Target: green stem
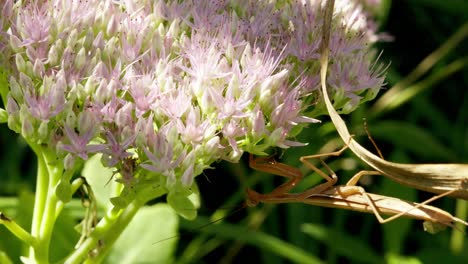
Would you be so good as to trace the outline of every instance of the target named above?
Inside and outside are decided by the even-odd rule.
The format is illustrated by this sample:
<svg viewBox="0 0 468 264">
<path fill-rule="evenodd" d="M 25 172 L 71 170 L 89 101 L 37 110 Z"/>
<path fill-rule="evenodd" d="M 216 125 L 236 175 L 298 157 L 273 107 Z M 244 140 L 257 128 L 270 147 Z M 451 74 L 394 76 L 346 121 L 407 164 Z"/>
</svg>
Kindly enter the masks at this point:
<svg viewBox="0 0 468 264">
<path fill-rule="evenodd" d="M 35 153 L 37 157 L 38 161 L 38 167 L 36 189 L 34 205 L 33 219 L 31 232 L 33 236 L 38 234 L 39 229 L 43 214 L 42 214 L 45 206 L 45 202 L 47 197 L 48 175 L 47 167 L 45 163 L 44 156 L 43 158 L 42 152 L 39 147 L 32 144 L 29 144 Z"/>
<path fill-rule="evenodd" d="M 45 160 L 41 150 L 39 146 L 31 143 L 29 145 L 35 153 L 37 157 L 38 161 L 38 165 L 37 178 L 35 198 L 34 204 L 32 224 L 31 230 L 31 234 L 34 238 L 38 238 L 43 217 L 44 210 L 47 199 L 48 188 L 49 182 L 49 177 L 47 168 Z M 35 257 L 35 247 L 30 247 L 29 254 L 29 258 L 34 259 Z"/>
<path fill-rule="evenodd" d="M 25 230 L 14 221 L 7 217 L 2 213 L 0 211 L 0 224 L 4 225 L 7 229 L 17 237 L 24 242 L 29 246 L 33 247 L 37 246 L 37 242 L 33 236 L 32 236 Z"/>
<path fill-rule="evenodd" d="M 56 187 L 60 180 L 63 173 L 63 165 L 61 162 L 57 162 L 56 156 L 50 152 L 44 151 L 43 153 L 44 161 L 47 167 L 48 182 L 46 192 L 43 193 L 44 197 L 40 197 L 45 199 L 44 208 L 42 211 L 42 215 L 37 237 L 38 241 L 37 247 L 34 247 L 34 257 L 37 263 L 49 263 L 49 249 L 56 218 L 57 220 L 56 210 L 59 200 L 56 195 Z"/>
<path fill-rule="evenodd" d="M 97 263 L 101 263 L 108 254 L 114 244 L 119 237 L 139 210 L 144 204 L 139 203 L 135 200 L 125 209 L 114 224 L 114 227 L 112 228 L 112 232 L 108 232 L 107 236 L 103 237 L 104 244 L 98 250 L 98 255 L 89 258 L 84 261 L 85 264 Z"/>
<path fill-rule="evenodd" d="M 87 257 L 88 253 L 95 249 L 102 240 L 103 237 L 106 237 L 107 233 L 114 232 L 114 228 L 118 228 L 116 224 L 124 213 L 122 210 L 111 208 L 106 214 L 99 222 L 88 238 L 73 252 L 66 258 L 66 263 L 75 264 L 82 263 L 85 258 Z M 126 216 L 130 215 L 127 211 Z"/>
<path fill-rule="evenodd" d="M 71 185 L 71 193 L 73 194 L 81 187 L 84 182 L 84 179 L 80 177 L 74 180 Z M 58 201 L 55 211 L 55 216 L 57 219 L 59 215 L 63 209 L 65 205 L 65 203 L 61 201 Z"/>
<path fill-rule="evenodd" d="M 87 263 L 101 263 L 108 254 L 114 244 L 121 234 L 125 229 L 141 207 L 145 205 L 147 201 L 154 199 L 166 193 L 166 190 L 162 188 L 156 190 L 151 186 L 139 191 L 136 198 L 124 209 L 111 208 L 99 222 L 86 240 L 73 252 L 66 258 L 65 262 L 70 264 Z M 94 250 L 98 253 L 92 256 L 88 254 Z"/>
<path fill-rule="evenodd" d="M 466 226 L 459 224 L 456 229 L 453 229 L 451 237 L 450 246 L 451 249 L 453 253 L 458 254 L 462 253 L 464 246 L 464 245 Z M 468 214 L 468 201 L 467 201 L 459 199 L 456 202 L 456 216 L 461 219 L 466 219 Z"/>
</svg>

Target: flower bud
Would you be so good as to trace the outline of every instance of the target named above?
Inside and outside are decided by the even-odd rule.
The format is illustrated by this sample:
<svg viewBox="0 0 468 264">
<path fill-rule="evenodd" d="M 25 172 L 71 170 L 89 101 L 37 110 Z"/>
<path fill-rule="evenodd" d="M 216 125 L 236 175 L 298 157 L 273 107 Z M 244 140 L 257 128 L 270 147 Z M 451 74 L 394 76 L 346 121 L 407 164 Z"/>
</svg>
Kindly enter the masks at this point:
<svg viewBox="0 0 468 264">
<path fill-rule="evenodd" d="M 73 49 L 67 46 L 64 51 L 61 58 L 61 68 L 64 69 L 68 69 L 72 68 L 73 65 L 74 51 Z"/>
<path fill-rule="evenodd" d="M 78 30 L 75 28 L 74 30 L 73 28 L 69 35 L 67 39 L 66 48 L 68 48 L 72 50 L 74 50 L 78 39 L 78 34 L 79 36 Z"/>
<path fill-rule="evenodd" d="M 99 84 L 98 88 L 96 90 L 95 97 L 98 102 L 106 102 L 109 98 L 109 96 L 110 92 L 108 91 L 109 85 L 106 79 L 102 79 Z"/>
<path fill-rule="evenodd" d="M 119 41 L 117 37 L 111 37 L 113 38 L 109 39 L 105 46 L 103 50 L 103 54 L 106 58 L 114 60 L 115 59 L 114 54 L 116 52 L 116 48 L 120 46 L 118 43 Z"/>
<path fill-rule="evenodd" d="M 10 112 L 8 116 L 8 126 L 9 128 L 17 133 L 20 133 L 21 131 L 21 124 L 19 114 L 19 109 L 18 112 Z M 11 105 L 13 104 L 9 102 L 8 101 L 8 105 Z M 11 110 L 7 110 L 8 112 Z M 11 106 L 9 107 L 12 108 Z M 16 104 L 15 102 L 14 104 Z"/>
<path fill-rule="evenodd" d="M 253 112 L 252 121 L 251 121 L 253 124 L 252 131 L 254 138 L 258 139 L 262 137 L 265 133 L 265 121 L 263 113 L 258 109 L 256 110 L 258 111 Z"/>
<path fill-rule="evenodd" d="M 15 59 L 16 67 L 19 72 L 26 73 L 26 63 L 24 59 L 20 53 L 17 53 L 15 57 Z"/>
<path fill-rule="evenodd" d="M 83 40 L 83 47 L 87 50 L 92 50 L 93 40 L 94 42 L 94 33 L 92 31 L 88 31 L 86 34 L 86 35 Z"/>
<path fill-rule="evenodd" d="M 10 43 L 9 43 L 14 52 L 19 53 L 22 51 L 22 45 L 21 41 L 18 37 L 14 35 L 10 35 Z"/>
<path fill-rule="evenodd" d="M 74 168 L 76 158 L 72 154 L 68 153 L 65 157 L 63 163 L 64 161 L 64 169 L 66 170 L 70 170 Z"/>
<path fill-rule="evenodd" d="M 91 110 L 87 110 L 78 114 L 78 128 L 80 132 L 85 132 L 85 133 L 89 131 L 94 131 L 96 127 L 97 123 L 96 124 L 97 119 L 93 112 Z"/>
<path fill-rule="evenodd" d="M 189 187 L 193 184 L 194 172 L 194 165 L 193 163 L 189 165 L 189 166 L 184 172 L 181 178 L 181 181 L 183 185 Z"/>
<path fill-rule="evenodd" d="M 103 50 L 102 49 L 104 48 L 104 44 L 103 33 L 102 31 L 99 31 L 92 44 L 95 48 Z"/>
<path fill-rule="evenodd" d="M 9 80 L 10 86 L 10 94 L 14 99 L 20 103 L 24 102 L 23 101 L 23 92 L 20 86 L 16 80 L 14 76 L 10 76 L 10 82 Z"/>
<path fill-rule="evenodd" d="M 54 66 L 59 64 L 59 55 L 56 43 L 55 45 L 52 45 L 50 49 L 49 49 L 47 62 L 50 66 Z"/>
<path fill-rule="evenodd" d="M 48 140 L 49 134 L 49 126 L 48 121 L 42 121 L 40 125 L 39 124 L 38 132 L 38 136 L 41 141 L 46 142 Z"/>
<path fill-rule="evenodd" d="M 31 122 L 32 118 L 33 117 L 28 117 L 30 118 L 24 118 L 20 121 L 22 121 L 21 132 L 21 134 L 27 139 L 31 139 L 34 134 L 35 130 Z"/>
<path fill-rule="evenodd" d="M 33 68 L 33 72 L 35 77 L 42 78 L 44 76 L 45 72 L 45 68 L 43 63 L 40 59 L 36 59 Z"/>
<path fill-rule="evenodd" d="M 92 75 L 88 77 L 85 84 L 83 88 L 84 92 L 89 95 L 92 94 L 94 94 L 96 88 L 96 84 L 95 77 Z"/>
<path fill-rule="evenodd" d="M 204 150 L 203 152 L 211 155 L 218 152 L 220 148 L 220 138 L 217 136 L 215 136 L 210 139 L 204 144 Z"/>
<path fill-rule="evenodd" d="M 118 24 L 116 20 L 114 15 L 112 15 L 107 23 L 107 25 L 106 34 L 110 36 L 115 35 L 116 32 L 118 28 Z"/>
<path fill-rule="evenodd" d="M 85 48 L 82 47 L 77 54 L 75 59 L 74 64 L 77 70 L 81 70 L 85 64 L 86 62 L 86 52 Z"/>
</svg>

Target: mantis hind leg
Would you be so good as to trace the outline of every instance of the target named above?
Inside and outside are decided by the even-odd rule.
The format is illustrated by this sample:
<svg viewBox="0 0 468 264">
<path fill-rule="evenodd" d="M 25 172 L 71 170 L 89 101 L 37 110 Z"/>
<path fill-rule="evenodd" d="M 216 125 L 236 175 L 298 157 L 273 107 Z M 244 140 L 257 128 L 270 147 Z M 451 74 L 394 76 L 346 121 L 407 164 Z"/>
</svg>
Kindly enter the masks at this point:
<svg viewBox="0 0 468 264">
<path fill-rule="evenodd" d="M 250 154 L 249 159 L 249 166 L 254 169 L 260 171 L 276 175 L 285 177 L 289 179 L 288 181 L 277 187 L 271 192 L 268 194 L 263 194 L 266 195 L 273 196 L 287 193 L 299 183 L 303 178 L 303 173 L 296 168 L 286 164 L 278 162 L 272 157 L 260 157 L 254 158 L 252 154 Z"/>
<path fill-rule="evenodd" d="M 336 151 L 328 153 L 318 154 L 305 156 L 301 156 L 300 161 L 307 167 L 315 172 L 327 181 L 327 182 L 318 185 L 300 194 L 300 197 L 304 199 L 314 194 L 320 193 L 328 189 L 337 183 L 338 178 L 336 174 L 322 159 L 323 157 L 334 156 L 340 156 L 342 152 L 348 148 L 347 144 L 340 149 Z M 329 171 L 330 175 L 327 174 L 308 161 L 312 159 L 318 159 L 325 168 Z"/>
<path fill-rule="evenodd" d="M 354 186 L 356 188 L 346 188 L 347 192 L 339 193 L 345 197 L 355 194 L 359 194 L 363 195 L 366 200 L 371 208 L 379 223 L 384 224 L 390 222 L 408 214 L 411 211 L 423 207 L 428 204 L 434 201 L 443 197 L 452 194 L 458 190 L 450 190 L 432 197 L 421 203 L 418 203 L 410 209 L 402 211 L 394 215 L 384 219 L 379 212 L 378 208 L 370 195 L 361 187 L 356 185 L 362 176 L 369 175 L 381 175 L 381 173 L 377 171 L 361 171 L 357 173 L 347 182 L 346 186 L 350 187 Z"/>
</svg>

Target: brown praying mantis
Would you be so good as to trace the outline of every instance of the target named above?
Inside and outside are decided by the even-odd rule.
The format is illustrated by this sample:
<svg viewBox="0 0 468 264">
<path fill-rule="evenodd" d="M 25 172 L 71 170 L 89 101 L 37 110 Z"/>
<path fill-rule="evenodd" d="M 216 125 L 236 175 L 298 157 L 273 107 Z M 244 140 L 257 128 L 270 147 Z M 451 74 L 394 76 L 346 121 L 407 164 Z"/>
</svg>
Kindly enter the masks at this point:
<svg viewBox="0 0 468 264">
<path fill-rule="evenodd" d="M 387 161 L 373 154 L 353 139 L 348 130 L 344 121 L 334 108 L 328 95 L 326 81 L 329 56 L 329 44 L 331 24 L 333 12 L 334 0 L 328 0 L 325 7 L 325 11 L 321 47 L 321 56 L 320 60 L 321 68 L 321 84 L 323 97 L 328 111 L 334 125 L 343 141 L 347 143 L 350 149 L 362 160 L 381 174 L 401 184 L 417 189 L 433 193 L 446 195 L 467 200 L 468 200 L 468 164 L 404 164 Z"/>
<path fill-rule="evenodd" d="M 364 212 L 373 213 L 382 224 L 403 216 L 423 220 L 427 223 L 435 223 L 444 226 L 453 226 L 456 222 L 468 225 L 465 221 L 455 217 L 445 211 L 427 204 L 444 196 L 451 196 L 459 198 L 468 199 L 468 164 L 402 164 L 389 162 L 375 155 L 363 147 L 352 138 L 344 122 L 334 108 L 328 96 L 326 82 L 329 54 L 329 44 L 331 24 L 334 6 L 334 0 L 328 0 L 325 6 L 320 62 L 321 66 L 320 70 L 322 91 L 325 103 L 332 120 L 340 136 L 347 145 L 340 150 L 329 154 L 338 155 L 348 147 L 362 160 L 377 171 L 362 171 L 351 178 L 346 185 L 335 186 L 337 179 L 336 174 L 332 172 L 331 177 L 311 164 L 308 159 L 323 157 L 327 154 L 321 154 L 301 157 L 301 162 L 324 178 L 327 182 L 318 185 L 302 193 L 292 194 L 288 192 L 304 177 L 299 170 L 286 164 L 278 163 L 270 158 L 260 158 L 254 159 L 251 154 L 249 164 L 255 169 L 271 173 L 288 178 L 289 180 L 268 194 L 261 194 L 249 189 L 248 194 L 247 205 L 253 206 L 260 202 L 269 203 L 279 203 L 300 202 L 315 205 L 340 208 Z M 366 192 L 362 187 L 356 185 L 362 175 L 377 175 L 377 174 L 386 176 L 395 181 L 414 188 L 439 194 L 422 203 L 409 202 L 396 198 Z M 381 218 L 381 214 L 393 215 L 386 219 Z M 331 171 L 329 167 L 321 160 L 322 164 Z M 435 227 L 430 224 L 426 228 Z"/>
<path fill-rule="evenodd" d="M 328 181 L 301 193 L 289 193 L 303 178 L 302 172 L 296 168 L 283 163 L 276 162 L 272 157 L 261 157 L 255 158 L 251 154 L 249 160 L 249 166 L 257 170 L 285 177 L 289 179 L 287 182 L 281 185 L 268 194 L 261 194 L 250 189 L 247 190 L 247 199 L 246 204 L 253 207 L 259 203 L 288 203 L 297 202 L 319 206 L 337 208 L 369 213 L 373 213 L 381 224 L 386 223 L 401 217 L 407 217 L 420 220 L 424 220 L 424 228 L 429 232 L 435 232 L 446 226 L 454 227 L 454 223 L 461 223 L 468 226 L 468 223 L 458 218 L 453 216 L 449 213 L 436 207 L 427 204 L 444 196 L 450 195 L 455 190 L 440 194 L 429 199 L 422 203 L 415 203 L 392 197 L 375 194 L 366 192 L 362 187 L 356 185 L 360 178 L 364 175 L 378 175 L 382 173 L 375 171 L 362 171 L 353 176 L 345 185 L 335 185 L 337 181 L 337 177 L 321 158 L 322 157 L 332 155 L 337 156 L 348 147 L 346 145 L 341 149 L 331 153 L 306 156 L 301 157 L 300 160 L 303 164 L 317 173 Z M 331 177 L 309 162 L 308 159 L 318 158 L 325 167 L 331 172 Z M 391 215 L 389 218 L 384 219 L 380 214 Z"/>
</svg>

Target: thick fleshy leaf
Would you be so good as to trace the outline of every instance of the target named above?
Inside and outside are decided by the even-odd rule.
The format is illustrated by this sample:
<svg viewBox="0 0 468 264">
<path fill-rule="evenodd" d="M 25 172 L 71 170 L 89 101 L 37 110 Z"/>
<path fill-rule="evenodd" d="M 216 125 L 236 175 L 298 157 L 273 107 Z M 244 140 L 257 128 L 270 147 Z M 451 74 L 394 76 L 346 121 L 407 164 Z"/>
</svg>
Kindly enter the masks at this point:
<svg viewBox="0 0 468 264">
<path fill-rule="evenodd" d="M 75 229 L 74 227 L 76 223 L 77 219 L 76 219 L 70 215 L 70 211 L 66 210 L 63 210 L 55 223 L 54 230 L 51 241 L 50 254 L 51 262 L 55 263 L 59 261 L 65 257 L 74 250 L 75 245 L 79 239 L 80 235 Z M 87 209 L 82 208 L 83 213 Z"/>
<path fill-rule="evenodd" d="M 180 193 L 174 192 L 170 192 L 167 196 L 167 201 L 168 203 L 178 214 L 186 219 L 191 220 L 195 219 L 197 216 L 197 210 L 199 206 L 199 201 L 198 203 L 199 198 L 197 198 L 198 194 L 192 193 L 191 195 L 187 196 L 181 195 Z"/>
<path fill-rule="evenodd" d="M 177 242 L 178 217 L 174 210 L 167 204 L 158 204 L 141 208 L 116 242 L 105 263 L 173 263 L 175 250 Z"/>
<path fill-rule="evenodd" d="M 72 194 L 71 185 L 67 180 L 61 180 L 56 189 L 56 194 L 59 199 L 63 202 L 66 203 L 70 202 L 72 198 Z"/>
<path fill-rule="evenodd" d="M 107 207 L 110 203 L 110 197 L 112 196 L 112 192 L 115 187 L 116 183 L 112 180 L 113 171 L 110 169 L 103 166 L 101 162 L 101 155 L 94 155 L 85 162 L 82 174 L 84 176 L 91 187 L 99 205 Z"/>
</svg>

